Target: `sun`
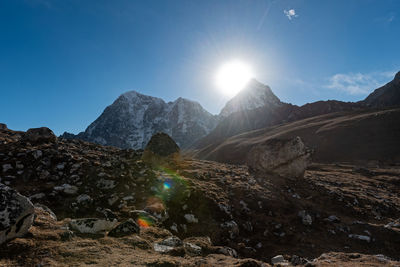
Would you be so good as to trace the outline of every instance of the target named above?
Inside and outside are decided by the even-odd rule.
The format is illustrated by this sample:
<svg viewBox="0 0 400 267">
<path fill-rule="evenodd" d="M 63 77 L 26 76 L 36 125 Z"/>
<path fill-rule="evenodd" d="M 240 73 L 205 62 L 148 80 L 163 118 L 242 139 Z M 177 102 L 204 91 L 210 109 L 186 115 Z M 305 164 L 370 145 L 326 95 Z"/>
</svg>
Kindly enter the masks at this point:
<svg viewBox="0 0 400 267">
<path fill-rule="evenodd" d="M 216 77 L 216 83 L 217 87 L 221 90 L 221 92 L 227 95 L 232 96 L 236 95 L 239 91 L 245 87 L 245 86 L 253 76 L 253 72 L 250 66 L 238 60 L 234 60 L 226 63 L 221 66 L 218 71 Z"/>
</svg>

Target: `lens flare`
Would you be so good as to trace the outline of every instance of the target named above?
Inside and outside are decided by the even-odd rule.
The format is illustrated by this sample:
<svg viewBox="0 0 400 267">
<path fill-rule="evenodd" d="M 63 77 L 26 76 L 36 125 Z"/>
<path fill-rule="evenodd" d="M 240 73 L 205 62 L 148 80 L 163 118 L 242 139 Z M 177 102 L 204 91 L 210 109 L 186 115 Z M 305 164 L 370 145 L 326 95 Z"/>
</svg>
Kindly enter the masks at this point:
<svg viewBox="0 0 400 267">
<path fill-rule="evenodd" d="M 165 181 L 163 185 L 163 187 L 165 190 L 169 190 L 171 187 L 171 183 L 166 181 Z"/>
<path fill-rule="evenodd" d="M 233 96 L 237 94 L 241 90 L 242 90 L 254 75 L 252 70 L 250 66 L 238 60 L 234 60 L 225 64 L 221 66 L 217 73 L 216 78 L 216 83 L 217 87 L 221 90 L 221 92 L 229 96 Z"/>
<path fill-rule="evenodd" d="M 138 223 L 140 227 L 142 227 L 146 228 L 152 225 L 152 223 L 149 219 L 144 217 L 140 217 L 137 221 L 137 223 Z"/>
</svg>

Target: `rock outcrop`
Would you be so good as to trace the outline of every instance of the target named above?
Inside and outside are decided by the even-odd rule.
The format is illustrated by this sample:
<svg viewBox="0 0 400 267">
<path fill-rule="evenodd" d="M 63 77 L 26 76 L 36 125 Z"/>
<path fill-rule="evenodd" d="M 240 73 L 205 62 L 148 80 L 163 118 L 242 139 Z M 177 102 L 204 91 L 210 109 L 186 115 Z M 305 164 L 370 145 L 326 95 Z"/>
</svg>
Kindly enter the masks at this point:
<svg viewBox="0 0 400 267">
<path fill-rule="evenodd" d="M 58 139 L 57 138 L 53 132 L 53 131 L 46 127 L 43 127 L 39 128 L 34 128 L 28 129 L 26 133 L 22 136 L 22 141 L 33 143 L 43 143 L 54 142 Z"/>
<path fill-rule="evenodd" d="M 32 225 L 34 214 L 34 207 L 30 200 L 17 192 L 13 189 L 0 183 L 0 245 L 8 240 L 18 237 L 24 236 Z"/>
<path fill-rule="evenodd" d="M 271 139 L 262 144 L 260 144 L 251 149 L 247 157 L 247 163 L 250 168 L 257 171 L 274 174 L 289 178 L 295 178 L 303 176 L 304 173 L 310 161 L 311 154 L 299 137 L 296 137 L 292 139 Z"/>
<path fill-rule="evenodd" d="M 145 151 L 151 152 L 156 155 L 164 157 L 167 156 L 171 155 L 175 153 L 179 153 L 180 149 L 178 145 L 175 142 L 168 134 L 160 132 L 152 136 L 152 137 L 147 145 L 146 144 Z"/>
</svg>

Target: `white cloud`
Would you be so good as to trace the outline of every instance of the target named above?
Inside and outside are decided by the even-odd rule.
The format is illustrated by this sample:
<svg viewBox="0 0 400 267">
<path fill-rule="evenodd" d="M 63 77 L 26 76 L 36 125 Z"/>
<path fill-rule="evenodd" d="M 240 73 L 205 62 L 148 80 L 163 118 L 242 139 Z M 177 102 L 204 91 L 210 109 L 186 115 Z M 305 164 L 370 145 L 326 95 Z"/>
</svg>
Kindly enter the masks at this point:
<svg viewBox="0 0 400 267">
<path fill-rule="evenodd" d="M 287 16 L 289 20 L 292 20 L 294 18 L 298 17 L 298 16 L 295 11 L 294 9 L 289 9 L 291 10 L 285 10 L 283 11 L 286 16 Z"/>
<path fill-rule="evenodd" d="M 339 90 L 347 93 L 351 95 L 365 95 L 371 92 L 375 89 L 383 85 L 391 80 L 395 76 L 395 71 L 387 71 L 385 72 L 374 72 L 365 74 L 359 73 L 336 74 L 329 78 L 329 84 L 325 87 L 332 89 Z"/>
</svg>

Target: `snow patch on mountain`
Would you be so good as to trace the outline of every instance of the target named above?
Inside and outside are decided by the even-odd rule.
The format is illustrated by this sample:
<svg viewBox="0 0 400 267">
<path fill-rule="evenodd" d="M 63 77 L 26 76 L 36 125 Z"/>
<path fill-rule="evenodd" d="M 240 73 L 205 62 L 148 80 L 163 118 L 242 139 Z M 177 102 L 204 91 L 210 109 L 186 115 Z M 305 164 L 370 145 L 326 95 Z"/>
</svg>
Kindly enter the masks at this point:
<svg viewBox="0 0 400 267">
<path fill-rule="evenodd" d="M 231 114 L 239 111 L 250 110 L 254 109 L 268 105 L 275 107 L 280 106 L 282 103 L 276 95 L 272 91 L 269 87 L 261 83 L 254 79 L 252 79 L 243 90 L 240 91 L 235 97 L 228 101 L 224 108 L 221 110 L 220 115 L 222 118 L 227 117 Z"/>
</svg>

